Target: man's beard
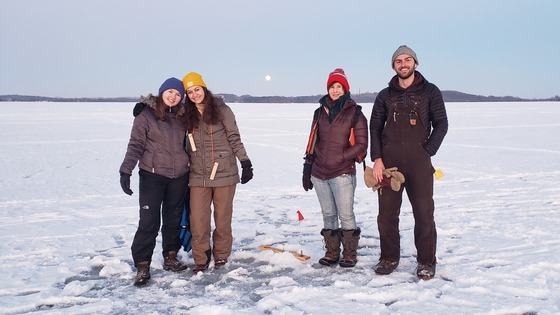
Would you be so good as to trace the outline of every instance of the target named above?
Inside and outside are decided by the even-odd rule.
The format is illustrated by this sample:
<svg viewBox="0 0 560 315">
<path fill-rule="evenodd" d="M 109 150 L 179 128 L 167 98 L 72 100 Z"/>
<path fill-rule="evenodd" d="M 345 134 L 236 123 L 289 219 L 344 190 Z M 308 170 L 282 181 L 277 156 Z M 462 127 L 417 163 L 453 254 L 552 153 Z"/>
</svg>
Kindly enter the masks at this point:
<svg viewBox="0 0 560 315">
<path fill-rule="evenodd" d="M 414 69 L 409 69 L 409 71 L 407 73 L 403 74 L 399 71 L 397 71 L 397 75 L 399 78 L 404 80 L 409 78 L 410 77 L 414 74 Z"/>
</svg>

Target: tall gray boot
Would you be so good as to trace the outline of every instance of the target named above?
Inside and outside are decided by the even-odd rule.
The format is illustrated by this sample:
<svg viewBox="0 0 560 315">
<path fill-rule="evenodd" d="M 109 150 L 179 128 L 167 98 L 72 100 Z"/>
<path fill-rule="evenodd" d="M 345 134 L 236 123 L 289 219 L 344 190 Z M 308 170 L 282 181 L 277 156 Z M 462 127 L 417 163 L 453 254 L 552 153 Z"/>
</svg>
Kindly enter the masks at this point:
<svg viewBox="0 0 560 315">
<path fill-rule="evenodd" d="M 352 230 L 340 230 L 342 244 L 343 246 L 343 253 L 342 251 L 343 256 L 339 263 L 340 267 L 354 267 L 357 262 L 357 250 L 361 232 L 360 228 Z"/>
<path fill-rule="evenodd" d="M 339 229 L 322 229 L 321 234 L 324 238 L 324 243 L 326 248 L 326 252 L 324 257 L 319 260 L 319 263 L 326 266 L 330 266 L 338 263 L 340 256 L 340 234 Z"/>
</svg>

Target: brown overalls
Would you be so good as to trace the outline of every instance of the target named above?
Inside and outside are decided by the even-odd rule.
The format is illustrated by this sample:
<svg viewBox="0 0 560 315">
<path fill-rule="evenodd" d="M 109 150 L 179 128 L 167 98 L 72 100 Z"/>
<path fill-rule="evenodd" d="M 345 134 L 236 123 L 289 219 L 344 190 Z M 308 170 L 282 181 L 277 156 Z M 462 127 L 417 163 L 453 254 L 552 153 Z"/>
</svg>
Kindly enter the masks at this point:
<svg viewBox="0 0 560 315">
<path fill-rule="evenodd" d="M 390 106 L 382 138 L 382 148 L 383 162 L 386 168 L 397 167 L 405 177 L 405 182 L 400 191 L 396 192 L 386 188 L 378 191 L 379 209 L 377 221 L 380 234 L 381 258 L 398 261 L 400 257 L 399 215 L 402 202 L 402 196 L 405 188 L 412 207 L 415 223 L 414 232 L 415 244 L 417 251 L 417 262 L 423 264 L 431 264 L 437 262 L 435 257 L 437 237 L 434 216 L 433 185 L 433 169 L 430 156 L 422 147 L 429 137 L 423 123 L 417 113 L 417 106 L 420 97 L 413 92 L 405 92 L 404 98 L 398 97 L 405 102 L 397 102 L 394 97 L 389 97 Z"/>
</svg>

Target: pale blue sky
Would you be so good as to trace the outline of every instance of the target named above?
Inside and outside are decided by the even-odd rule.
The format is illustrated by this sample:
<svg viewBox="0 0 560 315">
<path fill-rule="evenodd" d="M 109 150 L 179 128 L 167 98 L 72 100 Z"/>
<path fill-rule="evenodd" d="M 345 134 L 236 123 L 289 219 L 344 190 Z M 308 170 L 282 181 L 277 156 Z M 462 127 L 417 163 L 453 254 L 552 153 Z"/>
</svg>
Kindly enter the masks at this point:
<svg viewBox="0 0 560 315">
<path fill-rule="evenodd" d="M 168 76 L 181 78 L 190 71 L 200 72 L 213 93 L 291 96 L 325 94 L 328 73 L 338 66 L 346 70 L 352 93 L 380 91 L 394 74 L 390 66 L 391 55 L 399 45 L 406 44 L 417 52 L 420 64 L 418 70 L 443 90 L 456 90 L 470 94 L 543 98 L 560 95 L 560 64 L 556 57 L 560 49 L 560 0 L 470 0 L 466 1 L 432 0 L 419 1 L 333 0 L 153 0 L 0 0 L 0 94 L 11 94 L 74 97 L 100 97 L 137 96 L 155 92 Z M 273 79 L 266 82 L 265 75 L 270 75 Z"/>
</svg>

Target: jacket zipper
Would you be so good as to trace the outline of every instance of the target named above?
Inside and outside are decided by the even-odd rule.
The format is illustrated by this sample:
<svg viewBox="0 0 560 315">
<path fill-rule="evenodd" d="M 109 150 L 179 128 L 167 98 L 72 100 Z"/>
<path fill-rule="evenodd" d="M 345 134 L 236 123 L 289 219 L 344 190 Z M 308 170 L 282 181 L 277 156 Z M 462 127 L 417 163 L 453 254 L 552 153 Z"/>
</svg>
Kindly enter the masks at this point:
<svg viewBox="0 0 560 315">
<path fill-rule="evenodd" d="M 202 121 L 204 120 L 200 119 L 199 124 L 199 135 L 200 143 L 199 147 L 203 150 L 199 153 L 201 153 L 202 163 L 202 175 L 203 187 L 206 187 L 207 182 L 206 177 L 206 171 L 205 164 L 206 166 L 205 159 L 205 151 L 206 147 L 203 145 L 204 137 L 203 138 L 202 124 L 207 125 Z"/>
</svg>

